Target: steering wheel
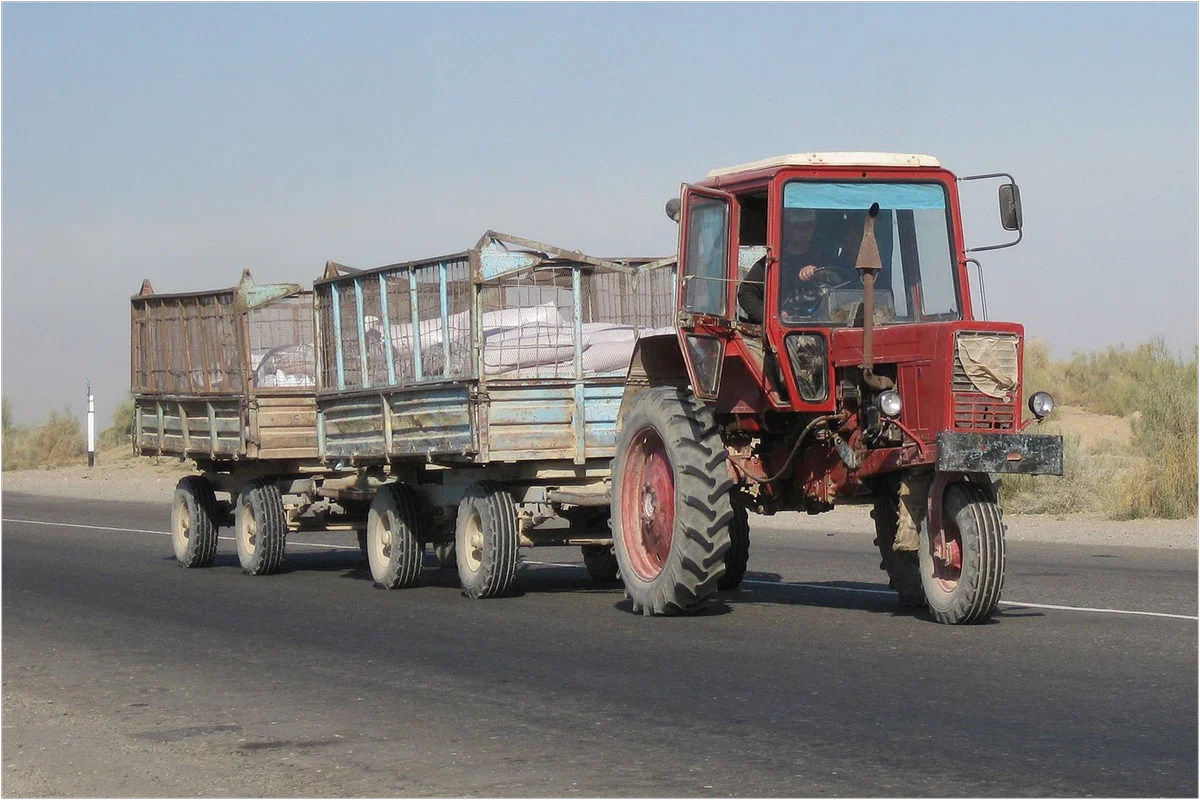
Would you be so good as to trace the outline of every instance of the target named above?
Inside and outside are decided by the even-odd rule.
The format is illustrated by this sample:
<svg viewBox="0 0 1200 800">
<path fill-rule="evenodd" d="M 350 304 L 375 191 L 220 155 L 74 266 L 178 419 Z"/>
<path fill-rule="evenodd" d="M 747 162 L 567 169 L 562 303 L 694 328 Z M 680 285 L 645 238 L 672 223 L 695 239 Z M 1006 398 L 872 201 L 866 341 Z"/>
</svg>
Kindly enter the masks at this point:
<svg viewBox="0 0 1200 800">
<path fill-rule="evenodd" d="M 808 284 L 812 284 L 814 292 L 826 292 L 839 286 L 845 284 L 839 284 L 837 280 L 841 277 L 834 268 L 823 267 L 819 267 L 808 281 L 802 281 L 800 285 Z"/>
<path fill-rule="evenodd" d="M 823 267 L 817 269 L 813 276 L 807 280 L 798 281 L 789 297 L 787 304 L 806 309 L 803 313 L 811 313 L 831 291 L 851 284 L 854 281 L 842 281 L 842 274 L 832 268 Z"/>
</svg>

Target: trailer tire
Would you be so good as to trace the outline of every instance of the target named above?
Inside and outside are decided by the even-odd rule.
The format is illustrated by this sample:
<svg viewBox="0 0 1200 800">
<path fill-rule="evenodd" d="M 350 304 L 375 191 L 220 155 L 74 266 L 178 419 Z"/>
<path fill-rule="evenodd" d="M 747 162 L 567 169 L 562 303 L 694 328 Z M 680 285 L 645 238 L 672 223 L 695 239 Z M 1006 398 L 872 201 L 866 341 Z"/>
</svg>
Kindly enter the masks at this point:
<svg viewBox="0 0 1200 800">
<path fill-rule="evenodd" d="M 947 624 L 968 624 L 982 622 L 991 616 L 1000 599 L 1004 582 L 1005 554 L 1004 526 L 999 505 L 991 494 L 981 487 L 967 483 L 951 483 L 942 492 L 942 523 L 952 555 L 950 566 L 933 557 L 933 539 L 928 521 L 921 527 L 919 557 L 922 579 L 929 610 L 936 621 Z M 953 565 L 956 560 L 959 564 L 956 571 Z"/>
<path fill-rule="evenodd" d="M 174 554 L 180 567 L 189 568 L 207 567 L 213 563 L 217 549 L 219 511 L 213 488 L 207 480 L 200 476 L 186 476 L 178 481 L 173 497 L 171 515 L 171 532 Z"/>
<path fill-rule="evenodd" d="M 597 583 L 611 583 L 617 581 L 619 574 L 619 566 L 611 545 L 583 545 L 581 549 L 585 565 L 591 579 Z"/>
<path fill-rule="evenodd" d="M 459 577 L 465 595 L 474 599 L 488 599 L 503 596 L 509 592 L 514 581 L 518 561 L 519 535 L 519 522 L 515 503 L 510 493 L 502 487 L 489 481 L 478 481 L 468 487 L 458 508 L 454 548 Z"/>
<path fill-rule="evenodd" d="M 287 532 L 286 517 L 279 488 L 273 478 L 258 478 L 247 483 L 239 495 L 235 512 L 235 538 L 239 560 L 244 573 L 253 576 L 273 574 L 278 571 L 284 560 Z"/>
<path fill-rule="evenodd" d="M 446 569 L 456 567 L 457 563 L 455 542 L 439 542 L 434 547 L 434 552 L 439 568 Z"/>
<path fill-rule="evenodd" d="M 895 480 L 889 480 L 883 483 L 882 495 L 877 496 L 871 516 L 875 523 L 876 531 L 875 543 L 881 555 L 880 569 L 887 572 L 889 579 L 889 587 L 897 592 L 902 605 L 912 608 L 920 608 L 926 605 L 925 595 L 917 553 L 910 551 L 894 551 L 893 546 L 899 527 L 899 483 Z"/>
<path fill-rule="evenodd" d="M 731 545 L 725 556 L 725 573 L 718 581 L 718 591 L 730 591 L 735 590 L 740 586 L 747 570 L 750 544 L 748 513 L 745 508 L 735 505 L 733 518 L 730 527 L 730 533 Z"/>
<path fill-rule="evenodd" d="M 417 495 L 408 485 L 393 483 L 380 488 L 376 493 L 368 512 L 367 553 L 370 571 L 375 584 L 381 588 L 389 590 L 415 587 L 419 583 L 423 564 L 424 544 L 421 534 Z"/>
<path fill-rule="evenodd" d="M 730 496 L 734 484 L 727 467 L 727 454 L 711 409 L 682 388 L 658 385 L 643 391 L 623 415 L 613 463 L 612 518 L 613 540 L 621 577 L 634 611 L 648 616 L 690 613 L 699 610 L 717 589 L 726 568 L 725 556 L 731 545 L 730 530 L 735 515 Z"/>
</svg>

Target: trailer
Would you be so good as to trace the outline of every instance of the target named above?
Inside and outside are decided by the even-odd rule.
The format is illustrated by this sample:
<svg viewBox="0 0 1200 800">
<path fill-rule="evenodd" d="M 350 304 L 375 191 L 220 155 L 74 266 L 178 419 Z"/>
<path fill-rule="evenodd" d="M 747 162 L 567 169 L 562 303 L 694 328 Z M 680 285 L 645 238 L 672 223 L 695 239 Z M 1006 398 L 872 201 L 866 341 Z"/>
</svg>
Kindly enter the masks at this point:
<svg viewBox="0 0 1200 800">
<path fill-rule="evenodd" d="M 248 269 L 232 288 L 158 295 L 147 279 L 131 300 L 131 391 L 135 405 L 133 447 L 139 455 L 193 459 L 200 474 L 181 479 L 172 502 L 171 529 L 175 554 L 181 566 L 199 567 L 211 564 L 216 552 L 217 528 L 234 524 L 235 500 L 252 481 L 277 480 L 290 493 L 297 481 L 332 477 L 319 458 L 317 443 L 312 294 L 297 284 L 256 285 Z M 254 550 L 253 543 L 239 540 L 239 556 L 246 571 L 256 574 L 277 570 L 283 551 Z M 290 531 L 320 524 L 314 517 L 288 513 L 280 525 Z"/>
<path fill-rule="evenodd" d="M 375 583 L 389 589 L 412 586 L 419 580 L 425 543 L 433 543 L 442 566 L 456 565 L 467 596 L 497 597 L 510 590 L 522 546 L 580 545 L 590 572 L 597 580 L 615 580 L 617 571 L 608 522 L 611 459 L 614 453 L 617 418 L 633 348 L 643 336 L 673 332 L 674 259 L 600 258 L 489 230 L 470 251 L 347 274 L 334 271 L 314 283 L 317 353 L 316 425 L 321 462 L 361 476 L 359 485 L 340 490 L 339 498 L 370 500 L 365 547 Z"/>
<path fill-rule="evenodd" d="M 377 584 L 394 590 L 418 583 L 427 544 L 433 544 L 441 566 L 457 566 L 466 595 L 494 597 L 510 590 L 522 546 L 580 545 L 593 578 L 613 581 L 618 574 L 608 526 L 610 475 L 618 414 L 633 348 L 645 335 L 673 335 L 674 259 L 603 258 L 490 231 L 469 251 L 359 271 L 330 261 L 310 293 L 293 284 L 256 287 L 248 274 L 231 290 L 156 296 L 147 282 L 133 301 L 133 388 L 137 407 L 135 445 L 141 454 L 193 458 L 202 474 L 181 480 L 172 508 L 172 530 L 179 564 L 191 567 L 212 563 L 218 527 L 232 525 L 243 570 L 254 575 L 273 573 L 282 565 L 288 533 L 304 530 L 355 531 Z"/>
</svg>

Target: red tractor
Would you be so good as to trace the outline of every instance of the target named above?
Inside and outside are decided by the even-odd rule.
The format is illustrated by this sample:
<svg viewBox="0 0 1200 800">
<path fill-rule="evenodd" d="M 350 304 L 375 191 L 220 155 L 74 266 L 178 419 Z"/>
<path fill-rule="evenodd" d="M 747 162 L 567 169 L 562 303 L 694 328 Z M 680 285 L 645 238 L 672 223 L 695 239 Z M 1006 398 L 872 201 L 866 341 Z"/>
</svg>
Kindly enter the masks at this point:
<svg viewBox="0 0 1200 800">
<path fill-rule="evenodd" d="M 611 497 L 613 543 L 622 578 L 635 609 L 647 615 L 693 612 L 717 590 L 738 587 L 746 568 L 749 549 L 748 514 L 795 510 L 820 513 L 840 504 L 873 504 L 878 547 L 891 584 L 903 603 L 926 607 L 940 623 L 971 623 L 987 619 L 1001 598 L 1005 564 L 1004 530 L 995 475 L 1062 474 L 1062 438 L 1024 432 L 1050 412 L 1054 400 L 1042 391 L 1030 397 L 1031 419 L 1022 421 L 1022 325 L 976 318 L 968 278 L 969 253 L 1017 244 L 1022 226 L 1019 189 L 1006 173 L 958 178 L 929 156 L 877 153 L 795 154 L 716 171 L 667 204 L 679 226 L 677 334 L 643 338 L 634 353 L 621 406 Z M 1001 224 L 1016 237 L 1003 244 L 968 249 L 964 244 L 958 184 L 975 179 L 1007 179 L 999 188 Z"/>
</svg>

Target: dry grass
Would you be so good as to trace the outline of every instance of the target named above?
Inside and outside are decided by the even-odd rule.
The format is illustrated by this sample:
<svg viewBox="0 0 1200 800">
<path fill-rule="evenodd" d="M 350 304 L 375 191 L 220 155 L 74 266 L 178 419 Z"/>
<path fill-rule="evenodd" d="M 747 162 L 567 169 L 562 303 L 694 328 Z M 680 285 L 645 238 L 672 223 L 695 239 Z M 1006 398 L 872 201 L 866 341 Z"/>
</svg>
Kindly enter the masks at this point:
<svg viewBox="0 0 1200 800">
<path fill-rule="evenodd" d="M 43 422 L 35 425 L 20 425 L 13 422 L 8 397 L 3 398 L 2 467 L 4 471 L 48 468 L 80 463 L 86 460 L 86 441 L 80 420 L 67 406 L 53 410 Z M 100 433 L 97 439 L 97 450 L 101 451 L 130 446 L 134 410 L 131 398 L 120 405 L 114 414 L 112 426 Z"/>
<path fill-rule="evenodd" d="M 8 399 L 3 398 L 2 447 L 2 470 L 26 469 L 57 466 L 79 462 L 85 454 L 85 440 L 80 421 L 67 406 L 52 410 L 44 422 L 34 426 L 19 425 L 12 422 Z"/>
<path fill-rule="evenodd" d="M 1058 403 L 1112 416 L 1107 424 L 1085 419 L 1083 428 L 1058 427 L 1064 434 L 1064 477 L 1005 478 L 1005 501 L 1011 510 L 1038 513 L 1092 512 L 1118 518 L 1182 518 L 1196 516 L 1198 503 L 1198 397 L 1196 353 L 1190 361 L 1174 357 L 1159 340 L 1132 349 L 1112 348 L 1097 354 L 1078 354 L 1056 362 L 1044 342 L 1029 341 L 1025 353 L 1025 391 L 1050 390 Z M 1126 443 L 1119 437 L 1097 438 L 1093 429 L 1107 425 L 1119 429 L 1122 417 L 1129 417 L 1130 434 Z M 1045 427 L 1050 431 L 1056 426 L 1048 421 Z M 1062 414 L 1064 424 L 1071 417 Z"/>
<path fill-rule="evenodd" d="M 103 450 L 131 446 L 133 429 L 135 407 L 132 398 L 127 398 L 114 412 L 112 425 L 100 433 L 97 443 L 97 450 Z"/>
</svg>

